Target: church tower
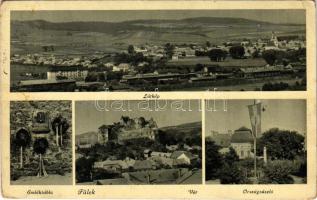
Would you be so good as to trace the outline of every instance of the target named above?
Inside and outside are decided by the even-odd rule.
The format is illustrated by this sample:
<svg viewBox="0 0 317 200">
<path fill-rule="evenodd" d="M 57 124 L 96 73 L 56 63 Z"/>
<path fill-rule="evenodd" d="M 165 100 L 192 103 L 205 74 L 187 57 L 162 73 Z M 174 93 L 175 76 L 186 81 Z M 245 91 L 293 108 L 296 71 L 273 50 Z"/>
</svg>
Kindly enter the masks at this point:
<svg viewBox="0 0 317 200">
<path fill-rule="evenodd" d="M 272 31 L 271 39 L 271 43 L 272 41 L 277 48 L 278 46 L 278 40 L 276 35 L 274 31 Z"/>
</svg>

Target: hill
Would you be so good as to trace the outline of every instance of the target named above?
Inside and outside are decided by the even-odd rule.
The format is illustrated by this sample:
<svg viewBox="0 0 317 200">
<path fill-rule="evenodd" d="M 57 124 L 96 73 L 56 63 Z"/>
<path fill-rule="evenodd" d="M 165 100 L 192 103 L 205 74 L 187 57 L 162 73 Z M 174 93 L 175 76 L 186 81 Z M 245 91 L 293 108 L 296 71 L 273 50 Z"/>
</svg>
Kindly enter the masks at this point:
<svg viewBox="0 0 317 200">
<path fill-rule="evenodd" d="M 181 131 L 185 131 L 185 132 L 197 129 L 201 129 L 202 125 L 201 122 L 190 122 L 192 123 L 187 123 L 174 126 L 170 126 L 159 128 L 159 130 L 166 131 L 172 130 Z"/>
<path fill-rule="evenodd" d="M 201 122 L 195 122 L 191 123 L 188 123 L 175 126 L 164 127 L 159 129 L 158 133 L 158 137 L 157 137 L 160 142 L 160 143 L 165 144 L 172 145 L 176 144 L 185 143 L 189 145 L 196 145 L 201 146 L 201 139 L 202 127 Z"/>
<path fill-rule="evenodd" d="M 189 18 L 177 20 L 135 20 L 120 22 L 112 23 L 114 22 L 93 22 L 95 21 L 83 22 L 80 21 L 76 22 L 67 22 L 59 23 L 49 22 L 44 20 L 22 21 L 12 21 L 12 28 L 14 29 L 22 26 L 24 28 L 27 26 L 37 29 L 50 30 L 56 30 L 79 31 L 94 32 L 115 33 L 119 31 L 128 30 L 142 30 L 144 31 L 149 29 L 149 25 L 151 25 L 151 31 L 161 31 L 166 28 L 170 28 L 167 26 L 163 26 L 168 24 L 174 28 L 189 28 L 203 26 L 235 26 L 247 25 L 252 26 L 266 25 L 275 26 L 304 26 L 297 24 L 277 24 L 266 22 L 259 21 L 240 18 L 230 18 L 208 17 L 198 17 L 196 18 Z M 159 25 L 161 26 L 158 28 L 153 30 L 154 26 L 155 27 Z"/>
<path fill-rule="evenodd" d="M 274 31 L 279 34 L 286 34 L 292 32 L 296 32 L 300 34 L 305 34 L 305 25 L 287 24 L 278 24 L 238 18 L 197 17 L 199 18 L 190 18 L 178 20 L 135 20 L 112 23 L 114 22 L 71 22 L 55 23 L 42 20 L 24 21 L 11 21 L 11 31 L 12 49 L 13 53 L 21 53 L 25 52 L 30 53 L 35 52 L 39 53 L 43 50 L 39 46 L 48 44 L 56 46 L 56 52 L 62 54 L 69 53 L 82 53 L 100 51 L 116 52 L 127 48 L 129 44 L 138 45 L 148 43 L 155 44 L 176 43 L 180 44 L 187 43 L 199 43 L 203 44 L 207 41 L 217 44 L 230 40 L 249 38 L 270 37 L 271 32 Z"/>
</svg>

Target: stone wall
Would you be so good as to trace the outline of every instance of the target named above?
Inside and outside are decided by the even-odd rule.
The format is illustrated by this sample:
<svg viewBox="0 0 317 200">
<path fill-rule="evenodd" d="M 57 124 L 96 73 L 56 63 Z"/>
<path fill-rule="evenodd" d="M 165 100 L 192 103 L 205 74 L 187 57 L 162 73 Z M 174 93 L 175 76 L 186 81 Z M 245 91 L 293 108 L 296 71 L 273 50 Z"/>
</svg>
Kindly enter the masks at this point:
<svg viewBox="0 0 317 200">
<path fill-rule="evenodd" d="M 41 110 L 48 113 L 51 121 L 55 117 L 60 114 L 66 119 L 70 126 L 63 138 L 63 145 L 59 148 L 56 143 L 55 133 L 51 130 L 47 138 L 49 143 L 49 147 L 44 157 L 44 162 L 45 168 L 48 174 L 58 174 L 62 175 L 66 173 L 70 173 L 72 170 L 72 118 L 71 101 L 12 101 L 10 104 L 10 152 L 11 180 L 17 179 L 21 176 L 36 176 L 39 166 L 39 155 L 33 152 L 33 143 L 36 139 L 33 137 L 30 145 L 23 150 L 24 160 L 24 165 L 23 169 L 19 169 L 19 160 L 20 152 L 14 143 L 15 133 L 21 128 L 26 128 L 31 131 L 33 112 L 36 110 Z"/>
</svg>

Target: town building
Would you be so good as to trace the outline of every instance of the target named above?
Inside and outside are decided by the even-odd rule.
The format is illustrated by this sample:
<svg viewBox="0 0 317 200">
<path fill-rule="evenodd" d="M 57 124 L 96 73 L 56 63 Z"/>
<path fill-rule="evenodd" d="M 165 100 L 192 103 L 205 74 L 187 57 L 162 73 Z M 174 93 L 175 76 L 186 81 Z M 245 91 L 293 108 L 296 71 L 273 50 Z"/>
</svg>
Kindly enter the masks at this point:
<svg viewBox="0 0 317 200">
<path fill-rule="evenodd" d="M 216 144 L 222 147 L 223 148 L 229 147 L 231 142 L 232 132 L 230 129 L 227 133 L 221 133 L 214 131 L 211 132 L 212 135 L 211 136 L 212 139 L 215 143 Z"/>
<path fill-rule="evenodd" d="M 17 84 L 16 89 L 17 91 L 21 91 L 21 92 L 25 91 L 30 92 L 51 91 L 74 91 L 76 87 L 76 81 L 74 80 L 65 80 L 45 79 L 39 79 L 37 80 L 27 80 L 21 81 Z"/>
<path fill-rule="evenodd" d="M 238 76 L 244 78 L 250 78 L 267 77 L 271 77 L 279 75 L 283 73 L 283 72 L 287 72 L 287 70 L 285 70 L 283 66 L 275 66 L 265 65 L 267 66 L 257 67 L 246 67 L 240 68 L 238 72 Z"/>
<path fill-rule="evenodd" d="M 251 152 L 253 141 L 253 139 L 251 130 L 245 127 L 242 127 L 234 131 L 234 134 L 232 135 L 231 142 L 231 146 L 236 152 L 239 157 L 239 159 L 243 159 L 253 157 L 253 153 Z"/>
<path fill-rule="evenodd" d="M 85 80 L 88 74 L 88 70 L 78 68 L 74 69 L 75 68 L 62 67 L 58 67 L 58 69 L 54 69 L 54 68 L 47 72 L 47 79 L 50 80 L 56 80 L 65 78 L 73 80 Z"/>
</svg>

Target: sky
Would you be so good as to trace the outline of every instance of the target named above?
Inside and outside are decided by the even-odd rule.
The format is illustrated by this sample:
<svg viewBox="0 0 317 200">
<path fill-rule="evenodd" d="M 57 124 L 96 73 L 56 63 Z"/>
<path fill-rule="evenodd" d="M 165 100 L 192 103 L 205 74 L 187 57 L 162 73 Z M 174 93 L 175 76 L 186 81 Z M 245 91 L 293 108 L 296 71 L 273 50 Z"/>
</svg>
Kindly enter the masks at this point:
<svg viewBox="0 0 317 200">
<path fill-rule="evenodd" d="M 306 100 L 261 100 L 262 104 L 265 109 L 265 111 L 261 113 L 262 117 L 261 121 L 262 133 L 268 129 L 276 127 L 280 129 L 293 130 L 297 131 L 302 134 L 306 133 Z M 253 100 L 227 100 L 227 112 L 223 111 L 223 101 L 216 101 L 216 107 L 217 111 L 212 112 L 207 110 L 205 115 L 206 121 L 206 136 L 210 135 L 212 130 L 221 133 L 227 133 L 229 129 L 233 131 L 243 126 L 251 129 L 250 119 L 248 110 L 247 105 L 253 104 Z M 213 102 L 211 102 L 209 107 L 212 108 L 213 106 Z"/>
<path fill-rule="evenodd" d="M 167 10 L 163 11 L 155 10 L 150 11 L 138 10 L 122 11 L 124 10 L 92 11 L 11 11 L 11 18 L 14 20 L 44 20 L 54 22 L 85 21 L 94 21 L 117 22 L 130 20 L 149 19 L 179 19 L 199 17 L 224 17 L 241 18 L 276 23 L 286 23 L 305 24 L 305 10 L 284 10 Z"/>
<path fill-rule="evenodd" d="M 129 116 L 130 118 L 143 117 L 148 120 L 152 117 L 156 122 L 159 127 L 171 126 L 176 125 L 193 122 L 197 122 L 201 121 L 201 114 L 199 100 L 172 100 L 167 101 L 165 100 L 156 101 L 152 100 L 151 102 L 145 100 L 143 101 L 131 100 L 133 101 L 98 101 L 97 107 L 95 101 L 77 101 L 75 105 L 75 119 L 76 125 L 75 130 L 76 134 L 80 134 L 91 131 L 97 131 L 100 126 L 104 124 L 109 125 L 119 121 L 122 116 Z M 153 111 L 157 107 L 164 108 L 164 111 Z M 178 108 L 182 109 L 183 111 L 178 110 Z M 145 111 L 141 109 L 145 107 Z"/>
</svg>

